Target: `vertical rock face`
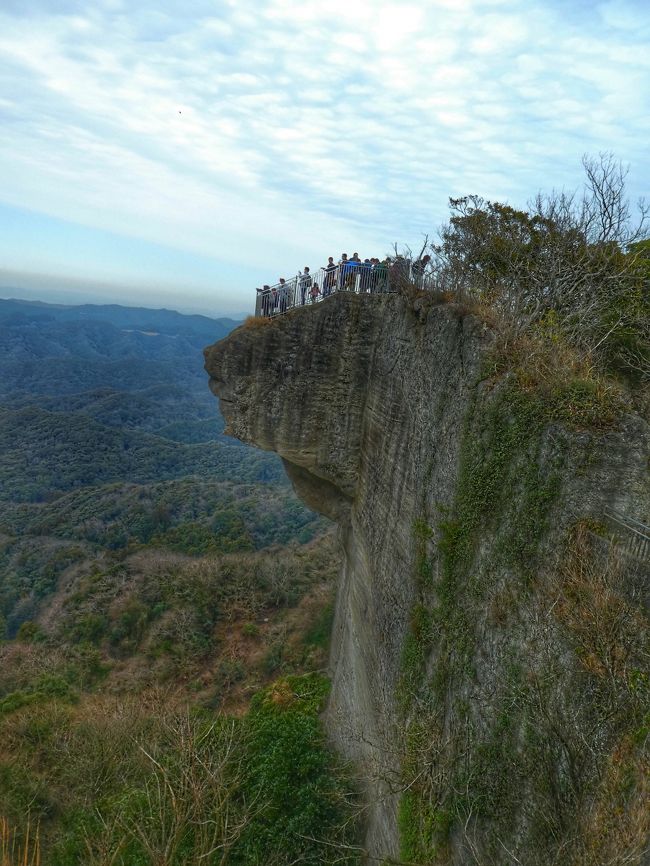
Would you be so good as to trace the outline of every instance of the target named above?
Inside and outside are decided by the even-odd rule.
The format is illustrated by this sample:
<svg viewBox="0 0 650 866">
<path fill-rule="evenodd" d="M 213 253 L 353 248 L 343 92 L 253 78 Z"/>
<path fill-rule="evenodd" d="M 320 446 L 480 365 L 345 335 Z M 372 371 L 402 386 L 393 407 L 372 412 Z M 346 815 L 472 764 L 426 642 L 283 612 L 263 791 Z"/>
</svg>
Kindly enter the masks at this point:
<svg viewBox="0 0 650 866">
<path fill-rule="evenodd" d="M 607 506 L 642 515 L 650 510 L 647 470 L 649 432 L 641 419 L 629 417 L 623 430 L 602 434 L 597 444 L 588 433 L 567 433 L 560 425 L 542 424 L 534 446 L 523 443 L 524 458 L 513 454 L 514 472 L 504 472 L 498 442 L 482 421 L 501 412 L 510 431 L 502 390 L 481 379 L 481 368 L 492 341 L 490 332 L 476 319 L 448 306 L 414 305 L 401 296 L 360 296 L 341 293 L 315 307 L 297 310 L 273 322 L 256 321 L 206 350 L 206 366 L 231 436 L 280 454 L 297 492 L 309 506 L 337 521 L 345 555 L 337 601 L 331 659 L 333 685 L 327 715 L 328 730 L 336 747 L 356 764 L 365 783 L 367 846 L 372 857 L 399 856 L 398 806 L 440 768 L 433 833 L 412 802 L 400 821 L 419 836 L 432 835 L 428 850 L 404 840 L 410 829 L 403 825 L 402 853 L 453 863 L 494 862 L 489 812 L 483 801 L 468 806 L 455 795 L 449 762 L 463 759 L 458 730 L 472 730 L 477 752 L 500 718 L 496 699 L 481 704 L 478 694 L 502 692 L 501 683 L 517 657 L 528 658 L 538 650 L 529 646 L 534 611 L 543 609 L 546 589 L 514 591 L 513 575 L 522 571 L 504 551 L 510 543 L 508 525 L 534 500 L 538 550 L 525 552 L 540 573 L 556 562 L 561 540 L 577 519 L 600 517 Z M 467 451 L 484 440 L 485 464 L 497 467 L 493 493 L 482 494 L 479 511 L 465 511 L 474 546 L 465 579 L 484 588 L 471 610 L 469 662 L 461 668 L 448 665 L 455 652 L 445 616 L 456 622 L 449 586 L 459 584 L 437 547 L 462 509 L 464 466 L 481 463 Z M 522 854 L 535 849 L 531 817 L 513 808 L 502 844 Z M 412 740 L 426 716 L 431 734 L 417 754 L 429 751 L 423 764 L 413 752 Z M 557 492 L 543 500 L 538 491 L 549 477 L 557 477 Z M 508 478 L 513 492 L 503 497 L 498 478 Z M 518 750 L 524 737 L 523 721 L 513 736 Z M 493 613 L 510 594 L 507 613 Z M 572 652 L 568 638 L 559 656 Z M 533 465 L 536 482 L 527 483 Z"/>
</svg>

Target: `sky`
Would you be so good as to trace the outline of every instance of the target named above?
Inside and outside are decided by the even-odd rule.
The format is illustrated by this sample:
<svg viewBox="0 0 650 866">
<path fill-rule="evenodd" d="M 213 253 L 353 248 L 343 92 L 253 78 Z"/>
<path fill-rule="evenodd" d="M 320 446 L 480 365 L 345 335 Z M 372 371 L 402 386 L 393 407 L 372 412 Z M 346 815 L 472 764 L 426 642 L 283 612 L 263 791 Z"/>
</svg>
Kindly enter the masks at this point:
<svg viewBox="0 0 650 866">
<path fill-rule="evenodd" d="M 573 189 L 582 185 L 581 155 L 610 151 L 631 168 L 628 180 L 631 198 L 650 194 L 650 5 L 644 0 L 544 0 L 421 0 L 401 3 L 365 0 L 2 0 L 0 7 L 0 294 L 74 302 L 80 300 L 129 302 L 217 314 L 238 314 L 252 307 L 255 287 L 357 250 L 363 257 L 386 254 L 395 243 L 416 246 L 446 220 L 448 198 L 474 193 L 522 207 L 540 190 Z"/>
</svg>

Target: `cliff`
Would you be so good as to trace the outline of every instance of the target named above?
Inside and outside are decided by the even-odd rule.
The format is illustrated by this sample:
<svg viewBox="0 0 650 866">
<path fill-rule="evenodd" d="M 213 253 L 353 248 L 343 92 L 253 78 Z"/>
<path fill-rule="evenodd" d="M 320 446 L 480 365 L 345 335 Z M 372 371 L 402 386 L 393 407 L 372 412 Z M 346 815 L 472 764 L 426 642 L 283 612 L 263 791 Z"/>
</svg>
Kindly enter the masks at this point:
<svg viewBox="0 0 650 866">
<path fill-rule="evenodd" d="M 646 629 L 642 601 L 643 558 L 622 541 L 613 547 L 611 514 L 650 515 L 650 432 L 644 419 L 612 407 L 611 396 L 580 380 L 543 394 L 494 363 L 493 335 L 481 321 L 461 309 L 396 295 L 358 296 L 341 293 L 314 308 L 296 310 L 274 322 L 256 321 L 206 350 L 206 368 L 231 435 L 282 456 L 289 477 L 307 505 L 338 522 L 344 555 L 331 650 L 332 689 L 326 719 L 333 745 L 356 765 L 364 785 L 366 846 L 372 858 L 399 857 L 416 863 L 601 863 L 602 852 L 627 850 L 628 862 L 639 862 L 648 830 L 643 806 L 643 709 L 648 679 L 642 668 Z"/>
</svg>

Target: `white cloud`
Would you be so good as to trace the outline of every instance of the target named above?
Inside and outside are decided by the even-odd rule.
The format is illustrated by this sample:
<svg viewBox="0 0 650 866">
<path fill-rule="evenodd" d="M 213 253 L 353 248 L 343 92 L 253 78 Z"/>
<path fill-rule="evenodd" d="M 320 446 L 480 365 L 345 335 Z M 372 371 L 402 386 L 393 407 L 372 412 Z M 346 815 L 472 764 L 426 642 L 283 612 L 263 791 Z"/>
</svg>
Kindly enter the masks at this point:
<svg viewBox="0 0 650 866">
<path fill-rule="evenodd" d="M 647 47 L 649 15 L 644 6 L 615 1 L 567 18 L 564 5 L 514 0 L 433 0 L 405 5 L 379 0 L 351 3 L 347 0 L 262 0 L 255 4 L 193 0 L 161 7 L 146 0 L 67 3 L 56 14 L 47 3 L 26 2 L 0 14 L 0 199 L 70 219 L 193 250 L 229 262 L 247 256 L 277 271 L 284 258 L 310 259 L 350 245 L 375 253 L 428 227 L 432 230 L 444 218 L 446 197 L 474 191 L 522 203 L 540 187 L 579 183 L 579 159 L 584 151 L 612 150 L 631 165 L 641 193 L 647 171 L 648 99 L 650 75 Z"/>
</svg>

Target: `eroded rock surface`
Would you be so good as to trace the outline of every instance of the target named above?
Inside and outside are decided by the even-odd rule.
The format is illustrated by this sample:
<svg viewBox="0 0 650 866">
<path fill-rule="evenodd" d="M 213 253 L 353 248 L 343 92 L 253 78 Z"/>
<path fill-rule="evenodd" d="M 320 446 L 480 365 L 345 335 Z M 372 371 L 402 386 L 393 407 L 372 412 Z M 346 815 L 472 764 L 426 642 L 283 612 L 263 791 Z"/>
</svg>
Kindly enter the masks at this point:
<svg viewBox="0 0 650 866">
<path fill-rule="evenodd" d="M 436 594 L 445 579 L 437 544 L 442 537 L 439 527 L 457 512 L 463 450 L 486 435 L 480 422 L 502 393 L 480 373 L 492 339 L 489 330 L 475 318 L 449 306 L 412 303 L 402 296 L 360 296 L 341 293 L 312 308 L 299 309 L 274 321 L 241 328 L 206 350 L 206 368 L 231 435 L 281 456 L 297 491 L 306 504 L 338 522 L 345 560 L 338 593 L 331 657 L 333 685 L 327 713 L 328 730 L 336 747 L 356 764 L 366 784 L 367 848 L 377 859 L 400 855 L 397 809 L 405 784 L 406 736 L 425 706 L 442 744 L 455 737 L 460 726 L 475 726 L 479 738 L 496 724 L 498 700 L 490 698 L 482 706 L 477 695 L 500 693 L 512 650 L 525 658 L 538 651 L 528 645 L 543 604 L 544 591 L 534 600 L 510 586 L 521 569 L 502 553 L 509 543 L 506 528 L 532 496 L 525 483 L 515 481 L 493 522 L 483 502 L 484 527 L 470 526 L 476 540 L 471 580 L 482 580 L 480 601 L 473 607 L 471 672 L 450 676 L 445 692 L 426 699 L 404 694 L 404 649 L 418 603 L 434 611 L 442 604 Z M 620 429 L 597 434 L 567 433 L 561 425 L 545 424 L 534 450 L 512 458 L 533 467 L 540 485 L 553 474 L 558 483 L 533 516 L 544 524 L 535 561 L 540 572 L 551 569 L 570 526 L 582 518 L 601 518 L 607 506 L 641 515 L 650 513 L 648 485 L 648 429 L 642 420 L 631 415 Z M 486 817 L 478 807 L 464 819 L 461 805 L 455 805 L 444 839 L 435 850 L 450 863 L 494 862 Z M 426 660 L 420 673 L 425 694 L 449 646 L 439 635 L 446 627 L 435 616 L 424 645 Z M 504 843 L 521 854 L 534 849 L 530 817 L 516 814 Z M 492 611 L 508 591 L 515 596 L 503 617 Z M 451 781 L 440 781 L 440 802 L 451 802 Z M 458 743 L 446 749 L 458 761 L 464 752 Z M 498 443 L 486 443 L 490 461 Z"/>
</svg>

